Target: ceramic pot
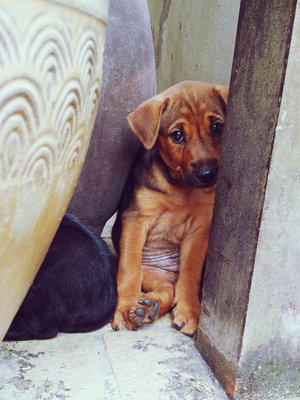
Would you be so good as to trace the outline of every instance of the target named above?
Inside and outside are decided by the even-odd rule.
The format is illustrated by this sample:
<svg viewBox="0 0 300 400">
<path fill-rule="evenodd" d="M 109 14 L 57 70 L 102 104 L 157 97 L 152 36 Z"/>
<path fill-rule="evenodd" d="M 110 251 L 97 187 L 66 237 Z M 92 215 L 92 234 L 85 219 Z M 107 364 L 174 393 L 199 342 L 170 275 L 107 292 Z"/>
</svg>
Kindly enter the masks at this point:
<svg viewBox="0 0 300 400">
<path fill-rule="evenodd" d="M 0 273 L 0 340 L 2 339 L 29 288 L 44 257 L 70 200 L 83 164 L 98 108 L 101 90 L 103 63 L 104 38 L 107 20 L 108 0 L 48 0 L 0 0 Z"/>
</svg>

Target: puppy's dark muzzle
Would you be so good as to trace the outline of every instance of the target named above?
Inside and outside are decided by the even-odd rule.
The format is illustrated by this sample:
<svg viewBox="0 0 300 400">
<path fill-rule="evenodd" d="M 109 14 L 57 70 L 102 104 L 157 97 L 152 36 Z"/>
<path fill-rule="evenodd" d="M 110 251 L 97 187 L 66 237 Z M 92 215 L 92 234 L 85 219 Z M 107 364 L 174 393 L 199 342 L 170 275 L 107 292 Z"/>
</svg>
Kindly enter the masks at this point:
<svg viewBox="0 0 300 400">
<path fill-rule="evenodd" d="M 187 184 L 201 188 L 209 187 L 214 185 L 216 183 L 218 171 L 218 159 L 209 159 L 205 161 L 200 161 L 196 163 L 191 164 L 192 170 L 185 170 L 184 172 Z"/>
</svg>

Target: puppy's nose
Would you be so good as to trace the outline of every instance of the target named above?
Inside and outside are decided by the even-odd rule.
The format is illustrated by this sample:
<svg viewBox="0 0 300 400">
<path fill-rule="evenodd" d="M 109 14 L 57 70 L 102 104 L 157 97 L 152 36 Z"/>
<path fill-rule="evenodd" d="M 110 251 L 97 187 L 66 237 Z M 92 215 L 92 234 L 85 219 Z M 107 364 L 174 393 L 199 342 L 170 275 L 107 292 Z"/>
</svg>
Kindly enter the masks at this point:
<svg viewBox="0 0 300 400">
<path fill-rule="evenodd" d="M 216 159 L 210 159 L 204 162 L 199 162 L 192 165 L 195 174 L 200 181 L 209 181 L 213 180 L 217 177 L 218 169 L 218 160 Z"/>
<path fill-rule="evenodd" d="M 215 177 L 216 177 L 218 171 L 218 167 L 217 165 L 212 167 L 208 167 L 198 170 L 197 172 L 197 176 L 198 176 L 200 180 L 210 180 Z"/>
</svg>

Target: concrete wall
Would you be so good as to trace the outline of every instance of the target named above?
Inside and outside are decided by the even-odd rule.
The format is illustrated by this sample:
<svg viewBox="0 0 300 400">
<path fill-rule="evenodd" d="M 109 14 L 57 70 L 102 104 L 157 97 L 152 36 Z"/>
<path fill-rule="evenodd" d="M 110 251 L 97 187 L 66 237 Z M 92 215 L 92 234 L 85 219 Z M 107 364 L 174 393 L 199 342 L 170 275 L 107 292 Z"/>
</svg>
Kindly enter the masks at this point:
<svg viewBox="0 0 300 400">
<path fill-rule="evenodd" d="M 299 70 L 300 60 L 300 3 L 295 0 L 241 0 L 240 14 L 231 79 L 225 131 L 217 185 L 213 218 L 202 295 L 202 313 L 200 319 L 197 346 L 232 399 L 266 399 L 279 400 L 300 397 L 300 271 L 299 267 L 300 251 L 300 98 L 299 94 L 300 80 Z"/>
<path fill-rule="evenodd" d="M 213 83 L 229 84 L 239 10 L 240 0 L 203 0 L 199 1 L 191 0 L 147 0 L 150 12 L 155 51 L 157 76 L 157 86 L 158 92 L 163 90 L 175 83 L 186 79 L 201 80 Z"/>
<path fill-rule="evenodd" d="M 285 365 L 288 361 L 292 367 L 296 361 L 300 362 L 300 270 L 299 266 L 300 254 L 300 92 L 300 76 L 299 72 L 300 60 L 300 2 L 298 2 L 294 25 L 280 112 L 278 120 L 270 168 L 256 255 L 245 329 L 245 334 L 242 351 L 242 355 L 247 355 L 242 361 L 249 364 L 249 353 L 251 360 L 256 359 L 256 363 L 262 365 L 272 359 L 272 366 L 276 365 L 274 372 L 278 374 L 284 370 Z M 300 381 L 298 381 L 299 387 L 298 395 L 300 395 Z"/>
</svg>

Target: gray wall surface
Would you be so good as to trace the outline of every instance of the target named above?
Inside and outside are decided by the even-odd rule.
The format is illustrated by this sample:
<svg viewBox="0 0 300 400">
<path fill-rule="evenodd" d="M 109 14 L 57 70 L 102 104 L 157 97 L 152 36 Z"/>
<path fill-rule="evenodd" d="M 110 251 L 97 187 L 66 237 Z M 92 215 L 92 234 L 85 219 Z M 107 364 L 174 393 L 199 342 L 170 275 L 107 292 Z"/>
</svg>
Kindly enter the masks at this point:
<svg viewBox="0 0 300 400">
<path fill-rule="evenodd" d="M 240 4 L 240 0 L 148 0 L 154 42 L 157 76 L 157 87 L 159 92 L 176 83 L 183 80 L 202 80 L 211 83 L 229 84 Z"/>
<path fill-rule="evenodd" d="M 290 399 L 300 395 L 300 272 L 299 268 L 300 250 L 300 124 L 299 68 L 300 60 L 300 1 L 292 0 L 242 0 L 231 79 L 226 122 L 216 193 L 215 202 L 202 296 L 202 313 L 200 319 L 197 346 L 232 399 Z"/>
<path fill-rule="evenodd" d="M 281 104 L 269 173 L 255 262 L 245 329 L 246 335 L 243 345 L 242 354 L 253 352 L 261 353 L 262 348 L 267 349 L 270 357 L 276 355 L 279 360 L 284 357 L 291 360 L 300 362 L 300 270 L 299 266 L 300 254 L 300 109 L 300 75 L 299 71 L 300 61 L 300 3 L 298 3 L 293 32 Z M 300 394 L 300 379 L 298 385 Z"/>
</svg>

